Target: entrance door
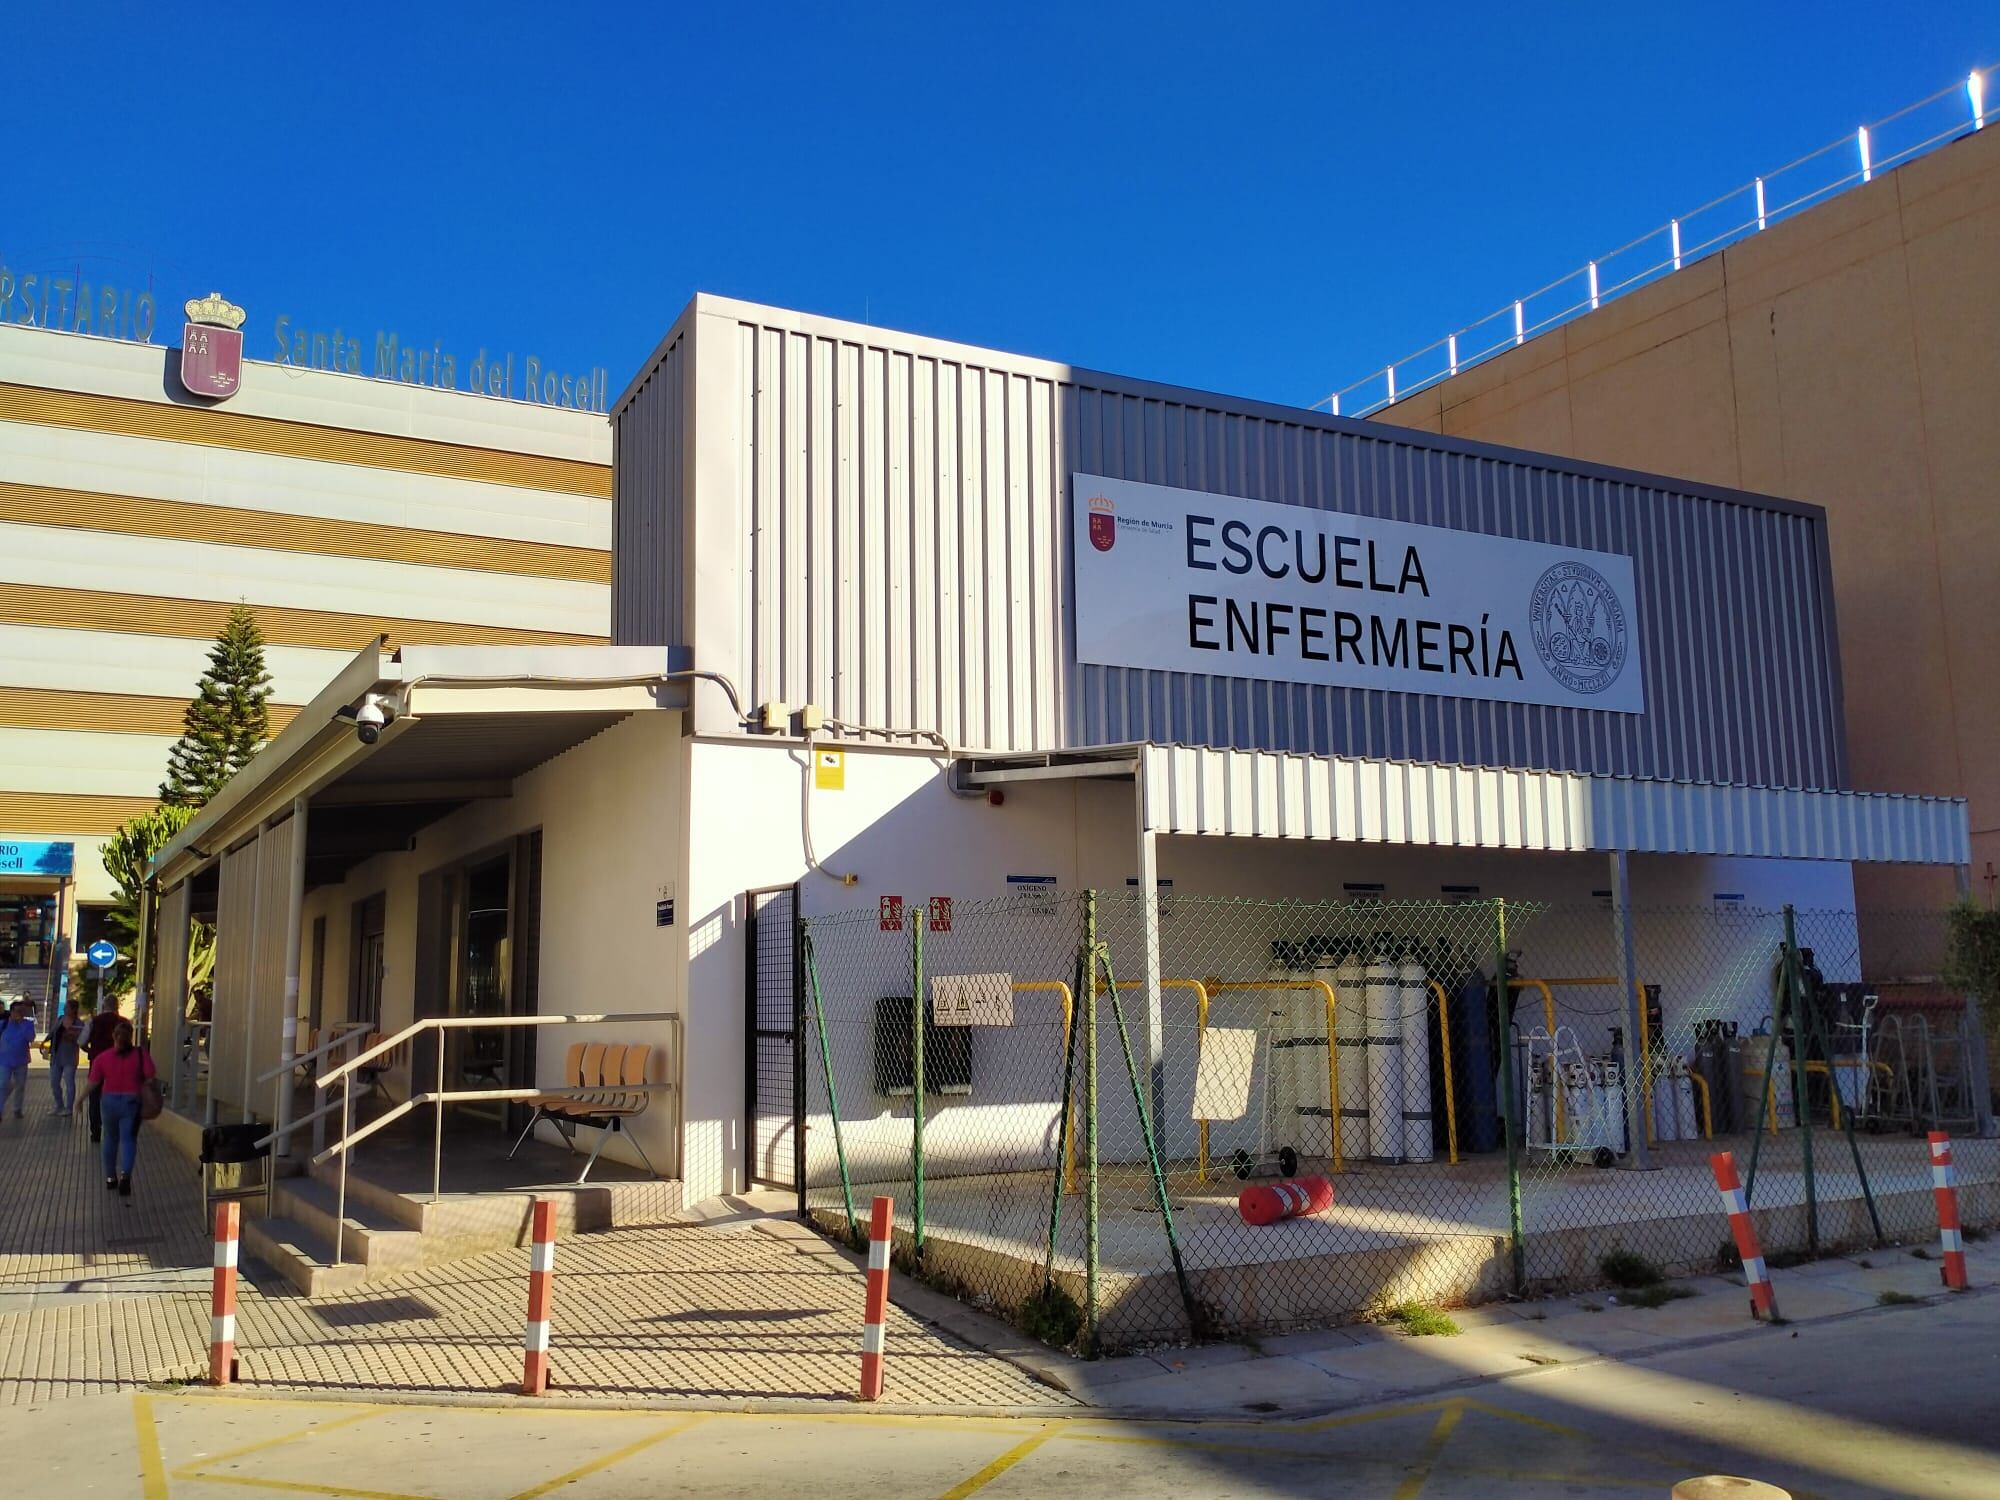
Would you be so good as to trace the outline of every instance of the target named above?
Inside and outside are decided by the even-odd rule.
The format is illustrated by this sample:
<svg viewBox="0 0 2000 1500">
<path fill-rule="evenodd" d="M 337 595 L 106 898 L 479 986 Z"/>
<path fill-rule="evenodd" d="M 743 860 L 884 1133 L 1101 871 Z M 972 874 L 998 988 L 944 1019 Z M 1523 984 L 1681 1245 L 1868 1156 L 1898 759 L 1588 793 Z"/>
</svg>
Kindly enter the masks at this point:
<svg viewBox="0 0 2000 1500">
<path fill-rule="evenodd" d="M 745 1141 L 749 1156 L 746 1174 L 751 1184 L 798 1189 L 804 1176 L 803 1096 L 803 975 L 797 928 L 797 886 L 753 890 L 746 895 L 746 1017 L 747 1021 Z"/>
<path fill-rule="evenodd" d="M 509 1015 L 512 988 L 512 904 L 513 878 L 511 853 L 468 866 L 462 873 L 459 957 L 452 1014 L 462 1017 L 496 1017 Z M 510 1087 L 510 1038 L 506 1029 L 454 1028 L 446 1032 L 447 1087 L 455 1091 Z M 482 1121 L 504 1128 L 506 1112 L 502 1101 L 468 1101 L 456 1107 L 460 1118 L 468 1122 Z"/>
</svg>

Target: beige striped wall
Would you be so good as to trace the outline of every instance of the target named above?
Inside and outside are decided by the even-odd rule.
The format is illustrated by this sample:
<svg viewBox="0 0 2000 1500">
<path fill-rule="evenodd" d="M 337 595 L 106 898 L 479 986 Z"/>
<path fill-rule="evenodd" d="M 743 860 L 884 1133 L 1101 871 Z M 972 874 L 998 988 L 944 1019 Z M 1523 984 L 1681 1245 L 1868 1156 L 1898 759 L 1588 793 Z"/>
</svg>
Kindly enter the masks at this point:
<svg viewBox="0 0 2000 1500">
<path fill-rule="evenodd" d="M 357 650 L 381 632 L 395 644 L 587 643 L 608 637 L 610 438 L 607 419 L 332 374 L 247 364 L 243 392 L 221 409 L 175 404 L 165 396 L 167 350 L 0 325 L 0 836 L 78 840 L 82 900 L 109 898 L 94 841 L 151 802 L 212 636 L 238 598 L 253 607 L 272 650 L 274 732 Z"/>
</svg>

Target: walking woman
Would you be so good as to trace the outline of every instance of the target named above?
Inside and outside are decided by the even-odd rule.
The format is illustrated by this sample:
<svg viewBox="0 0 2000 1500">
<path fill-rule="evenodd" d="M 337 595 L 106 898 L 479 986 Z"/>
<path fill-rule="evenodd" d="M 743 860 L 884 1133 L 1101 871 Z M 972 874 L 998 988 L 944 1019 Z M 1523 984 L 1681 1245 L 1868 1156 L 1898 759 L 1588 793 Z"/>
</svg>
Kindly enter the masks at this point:
<svg viewBox="0 0 2000 1500">
<path fill-rule="evenodd" d="M 50 1084 L 55 1114 L 64 1117 L 72 1116 L 75 1103 L 75 1083 L 83 1029 L 74 1012 L 66 1009 L 56 1020 L 46 1040 L 49 1063 Z"/>
<path fill-rule="evenodd" d="M 122 1196 L 130 1196 L 143 1091 L 157 1073 L 149 1051 L 135 1044 L 132 1022 L 121 1018 L 115 1028 L 113 1046 L 92 1060 L 89 1075 L 90 1086 L 101 1091 L 100 1109 L 103 1126 L 102 1159 L 107 1189 L 115 1187 Z"/>
</svg>

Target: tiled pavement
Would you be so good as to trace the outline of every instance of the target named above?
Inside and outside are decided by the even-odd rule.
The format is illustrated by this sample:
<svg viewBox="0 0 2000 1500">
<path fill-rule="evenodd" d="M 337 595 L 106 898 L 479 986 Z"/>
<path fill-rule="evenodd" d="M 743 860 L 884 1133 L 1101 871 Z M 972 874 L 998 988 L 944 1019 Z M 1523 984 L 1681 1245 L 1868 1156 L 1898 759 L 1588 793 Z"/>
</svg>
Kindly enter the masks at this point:
<svg viewBox="0 0 2000 1500">
<path fill-rule="evenodd" d="M 132 1199 L 105 1191 L 82 1123 L 41 1116 L 0 1123 L 0 1406 L 197 1378 L 206 1369 L 208 1253 L 194 1168 L 158 1138 L 143 1138 Z M 857 1381 L 863 1278 L 828 1246 L 761 1233 L 753 1222 L 626 1227 L 563 1241 L 557 1250 L 552 1365 L 555 1397 L 847 1400 Z M 309 1302 L 271 1275 L 242 1288 L 237 1325 L 241 1380 L 245 1388 L 502 1393 L 519 1382 L 528 1257 L 525 1249 L 493 1252 Z M 890 1401 L 961 1406 L 1051 1406 L 1069 1398 L 892 1306 L 887 1327 Z"/>
</svg>

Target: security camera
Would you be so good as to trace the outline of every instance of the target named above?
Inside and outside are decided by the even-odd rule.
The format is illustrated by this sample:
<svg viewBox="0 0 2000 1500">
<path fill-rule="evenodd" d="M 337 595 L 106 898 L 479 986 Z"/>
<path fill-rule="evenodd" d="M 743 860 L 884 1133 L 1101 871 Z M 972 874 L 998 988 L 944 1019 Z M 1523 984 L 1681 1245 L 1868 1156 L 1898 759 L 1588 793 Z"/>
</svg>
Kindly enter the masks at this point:
<svg viewBox="0 0 2000 1500">
<path fill-rule="evenodd" d="M 383 727 L 394 721 L 397 711 L 394 700 L 382 694 L 369 694 L 364 697 L 354 714 L 357 736 L 363 745 L 374 745 L 379 738 Z"/>
</svg>

